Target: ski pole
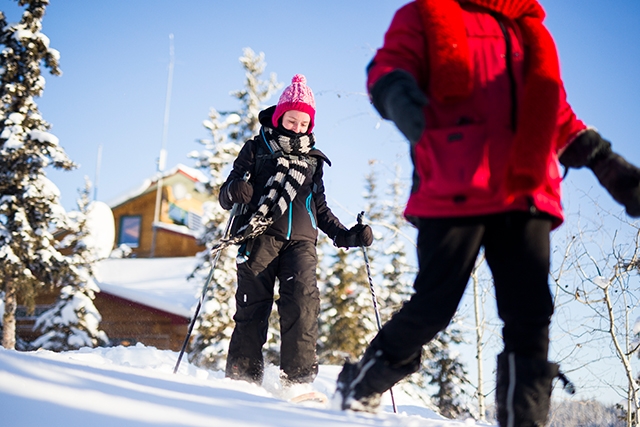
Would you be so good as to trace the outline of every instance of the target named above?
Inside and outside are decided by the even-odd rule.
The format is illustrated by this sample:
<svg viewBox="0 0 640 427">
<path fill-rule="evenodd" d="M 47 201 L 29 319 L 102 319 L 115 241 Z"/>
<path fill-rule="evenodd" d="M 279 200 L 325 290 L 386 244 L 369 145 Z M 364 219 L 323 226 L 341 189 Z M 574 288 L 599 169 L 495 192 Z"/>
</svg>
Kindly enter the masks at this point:
<svg viewBox="0 0 640 427">
<path fill-rule="evenodd" d="M 193 329 L 200 310 L 203 303 L 206 298 L 206 294 L 213 277 L 217 263 L 220 257 L 222 250 L 219 250 L 216 254 L 212 263 L 210 271 L 203 287 L 201 295 L 192 318 L 176 364 L 173 373 L 175 374 L 177 371 L 189 341 Z M 232 208 L 231 212 L 224 231 L 223 238 L 227 237 L 234 219 L 241 205 L 237 203 L 235 203 Z M 249 174 L 247 171 L 243 178 L 246 182 L 249 178 Z"/>
<path fill-rule="evenodd" d="M 382 328 L 382 326 L 379 312 L 377 303 L 377 299 L 371 274 L 369 261 L 366 250 L 364 244 L 361 244 L 360 247 L 362 251 L 364 257 L 365 263 L 372 299 L 374 309 L 378 328 L 379 332 Z M 392 388 L 389 389 L 394 413 L 397 413 L 397 409 Z M 358 214 L 357 219 L 357 223 L 361 226 L 363 222 L 362 219 L 364 215 L 364 210 Z"/>
</svg>

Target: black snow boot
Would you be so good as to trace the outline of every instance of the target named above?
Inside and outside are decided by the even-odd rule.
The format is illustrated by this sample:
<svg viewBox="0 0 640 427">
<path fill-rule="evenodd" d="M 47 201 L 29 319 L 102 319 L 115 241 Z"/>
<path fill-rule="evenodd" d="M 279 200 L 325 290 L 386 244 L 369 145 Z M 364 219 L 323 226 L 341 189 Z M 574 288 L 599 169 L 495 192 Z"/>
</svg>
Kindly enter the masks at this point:
<svg viewBox="0 0 640 427">
<path fill-rule="evenodd" d="M 419 354 L 405 362 L 397 363 L 390 363 L 385 357 L 382 350 L 369 346 L 359 363 L 346 362 L 337 379 L 337 386 L 334 401 L 340 409 L 375 413 L 379 411 L 381 395 L 406 376 L 418 371 L 420 364 L 420 358 Z"/>
<path fill-rule="evenodd" d="M 285 387 L 289 387 L 298 384 L 309 384 L 313 383 L 318 373 L 318 363 L 317 358 L 315 362 L 309 367 L 304 368 L 300 367 L 295 369 L 291 372 L 280 371 L 280 378 L 281 382 Z"/>
<path fill-rule="evenodd" d="M 624 206 L 628 215 L 635 217 L 640 217 L 640 169 L 626 161 L 622 156 L 612 151 L 611 143 L 605 139 L 594 129 L 588 129 L 578 135 L 562 154 L 559 159 L 566 168 L 580 168 L 585 166 L 591 169 L 601 184 L 617 202 Z"/>
<path fill-rule="evenodd" d="M 264 362 L 261 360 L 255 360 L 245 357 L 228 357 L 225 372 L 225 377 L 235 380 L 239 380 L 257 384 L 258 385 L 262 384 L 264 368 Z"/>
<path fill-rule="evenodd" d="M 518 356 L 513 353 L 501 353 L 498 357 L 496 395 L 497 417 L 500 427 L 541 427 L 545 425 L 549 410 L 553 379 L 557 377 L 562 378 L 566 387 L 568 382 L 559 371 L 559 366 L 546 360 L 527 358 Z"/>
</svg>

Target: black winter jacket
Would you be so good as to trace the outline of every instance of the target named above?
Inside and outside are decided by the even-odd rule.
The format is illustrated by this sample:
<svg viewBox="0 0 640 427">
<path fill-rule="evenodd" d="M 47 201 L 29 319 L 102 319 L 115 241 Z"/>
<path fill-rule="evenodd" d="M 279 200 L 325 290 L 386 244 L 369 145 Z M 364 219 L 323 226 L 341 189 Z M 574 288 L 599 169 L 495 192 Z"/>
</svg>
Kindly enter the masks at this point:
<svg viewBox="0 0 640 427">
<path fill-rule="evenodd" d="M 315 171 L 312 176 L 307 178 L 286 212 L 264 233 L 285 240 L 300 240 L 317 242 L 318 227 L 333 240 L 339 230 L 347 229 L 332 212 L 326 202 L 325 191 L 323 181 L 323 163 L 331 164 L 329 160 L 320 150 L 312 149 L 306 157 L 311 166 L 315 163 Z M 242 224 L 257 210 L 258 204 L 268 180 L 275 173 L 276 159 L 271 157 L 261 161 L 258 170 L 256 170 L 256 157 L 270 152 L 262 131 L 251 140 L 246 141 L 233 165 L 233 168 L 225 182 L 221 187 L 219 200 L 222 207 L 228 210 L 232 208 L 232 203 L 228 198 L 226 188 L 230 182 L 236 179 L 242 179 L 246 171 L 250 173 L 250 182 L 254 189 L 252 198 L 248 205 L 247 213 L 239 218 L 236 223 Z M 260 122 L 263 126 L 272 127 L 271 122 L 273 107 L 261 112 L 259 116 Z"/>
</svg>

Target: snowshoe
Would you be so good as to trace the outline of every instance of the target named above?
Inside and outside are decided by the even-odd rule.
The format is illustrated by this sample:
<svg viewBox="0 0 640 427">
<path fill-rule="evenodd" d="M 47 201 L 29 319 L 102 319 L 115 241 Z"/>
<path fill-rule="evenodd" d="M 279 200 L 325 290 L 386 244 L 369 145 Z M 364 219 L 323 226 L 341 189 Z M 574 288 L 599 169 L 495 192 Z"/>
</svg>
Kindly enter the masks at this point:
<svg viewBox="0 0 640 427">
<path fill-rule="evenodd" d="M 289 399 L 289 402 L 294 403 L 300 404 L 304 406 L 326 408 L 329 402 L 328 397 L 324 393 L 317 391 L 313 390 L 313 391 L 308 392 L 297 395 Z"/>
</svg>

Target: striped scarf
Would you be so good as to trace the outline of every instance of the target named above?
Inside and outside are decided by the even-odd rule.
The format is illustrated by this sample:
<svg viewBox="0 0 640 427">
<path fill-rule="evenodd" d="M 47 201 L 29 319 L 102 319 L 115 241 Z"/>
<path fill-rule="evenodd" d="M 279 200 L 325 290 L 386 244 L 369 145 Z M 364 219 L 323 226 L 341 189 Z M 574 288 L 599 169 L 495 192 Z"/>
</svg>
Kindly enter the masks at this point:
<svg viewBox="0 0 640 427">
<path fill-rule="evenodd" d="M 238 244 L 261 235 L 286 212 L 306 179 L 309 172 L 309 166 L 306 156 L 299 156 L 309 152 L 315 142 L 312 134 L 291 136 L 284 135 L 277 130 L 265 127 L 262 132 L 265 140 L 274 152 L 283 154 L 276 158 L 276 169 L 274 175 L 270 177 L 265 186 L 263 194 L 259 201 L 257 210 L 252 214 L 247 223 L 240 227 L 233 236 L 222 239 L 211 248 L 212 255 L 231 245 Z"/>
</svg>

